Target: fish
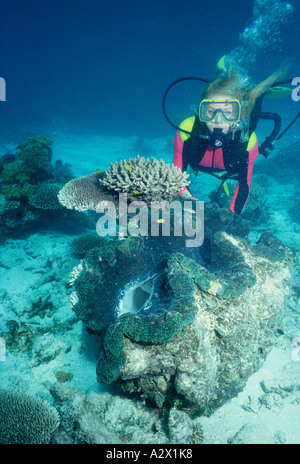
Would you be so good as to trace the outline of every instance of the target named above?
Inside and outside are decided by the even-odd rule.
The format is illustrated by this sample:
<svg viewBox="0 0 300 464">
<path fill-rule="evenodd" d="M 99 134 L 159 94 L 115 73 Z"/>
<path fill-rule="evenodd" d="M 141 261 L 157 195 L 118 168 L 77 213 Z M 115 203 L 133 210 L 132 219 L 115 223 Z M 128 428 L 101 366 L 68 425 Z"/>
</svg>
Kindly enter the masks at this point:
<svg viewBox="0 0 300 464">
<path fill-rule="evenodd" d="M 160 224 L 165 222 L 165 219 L 158 219 L 156 222 Z"/>
<path fill-rule="evenodd" d="M 142 192 L 140 192 L 136 190 L 134 190 L 133 193 L 137 195 L 141 193 Z"/>
<path fill-rule="evenodd" d="M 133 168 L 128 164 L 125 164 L 124 166 L 126 170 L 131 171 L 132 171 Z"/>
<path fill-rule="evenodd" d="M 97 174 L 98 173 L 102 173 L 102 170 L 100 169 L 96 169 Z"/>
</svg>

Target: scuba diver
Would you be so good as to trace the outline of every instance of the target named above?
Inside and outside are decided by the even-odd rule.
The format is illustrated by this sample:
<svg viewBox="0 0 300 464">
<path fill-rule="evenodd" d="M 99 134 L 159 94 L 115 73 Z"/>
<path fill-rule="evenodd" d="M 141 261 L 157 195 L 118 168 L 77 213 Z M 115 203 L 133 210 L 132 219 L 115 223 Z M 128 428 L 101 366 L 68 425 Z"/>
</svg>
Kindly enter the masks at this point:
<svg viewBox="0 0 300 464">
<path fill-rule="evenodd" d="M 230 206 L 230 211 L 240 215 L 249 197 L 254 163 L 259 154 L 258 142 L 254 130 L 258 120 L 258 115 L 263 118 L 264 114 L 272 115 L 269 119 L 273 119 L 276 125 L 275 113 L 260 113 L 262 96 L 268 94 L 285 72 L 287 67 L 281 68 L 258 85 L 254 86 L 250 84 L 249 79 L 242 75 L 239 69 L 235 69 L 233 65 L 226 68 L 219 68 L 219 72 L 213 80 L 209 82 L 200 78 L 185 78 L 177 80 L 190 79 L 197 79 L 207 83 L 202 93 L 198 110 L 195 115 L 184 120 L 179 126 L 173 143 L 174 147 L 173 164 L 185 172 L 189 165 L 193 171 L 199 171 L 211 174 L 221 179 L 227 194 L 229 195 L 226 183 L 226 179 L 233 179 L 238 181 Z M 178 194 L 187 199 L 195 199 L 186 186 Z M 275 133 L 279 132 L 281 121 Z M 274 149 L 270 143 L 268 148 Z M 269 139 L 269 143 L 275 138 Z M 267 157 L 267 153 L 262 153 Z"/>
</svg>

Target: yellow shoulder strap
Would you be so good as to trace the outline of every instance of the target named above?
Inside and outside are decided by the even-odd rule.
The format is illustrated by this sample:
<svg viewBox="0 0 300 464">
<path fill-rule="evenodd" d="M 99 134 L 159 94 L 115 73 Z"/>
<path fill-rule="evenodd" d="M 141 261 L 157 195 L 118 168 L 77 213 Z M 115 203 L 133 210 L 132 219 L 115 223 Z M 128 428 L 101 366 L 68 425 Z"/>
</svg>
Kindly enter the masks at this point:
<svg viewBox="0 0 300 464">
<path fill-rule="evenodd" d="M 195 121 L 195 116 L 193 116 L 191 117 L 186 119 L 181 123 L 179 127 L 187 131 L 191 132 L 192 129 Z M 180 136 L 183 141 L 187 140 L 190 136 L 190 135 L 183 132 L 180 132 Z"/>
<path fill-rule="evenodd" d="M 247 147 L 247 151 L 249 152 L 250 151 L 254 148 L 255 145 L 257 140 L 257 136 L 256 136 L 255 132 L 253 132 L 250 137 L 249 140 Z"/>
</svg>

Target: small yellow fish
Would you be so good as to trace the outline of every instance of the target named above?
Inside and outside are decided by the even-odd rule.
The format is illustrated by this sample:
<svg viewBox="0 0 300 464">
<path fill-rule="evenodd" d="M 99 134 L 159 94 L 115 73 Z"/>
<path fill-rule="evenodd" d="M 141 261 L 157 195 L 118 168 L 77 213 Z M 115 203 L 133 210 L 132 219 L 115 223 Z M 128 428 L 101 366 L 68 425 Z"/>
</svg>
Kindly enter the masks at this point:
<svg viewBox="0 0 300 464">
<path fill-rule="evenodd" d="M 158 219 L 157 222 L 158 223 L 160 224 L 165 222 L 165 219 Z"/>
<path fill-rule="evenodd" d="M 132 169 L 132 168 L 129 164 L 125 164 L 127 165 L 124 165 L 125 169 L 129 171 L 133 170 Z"/>
<path fill-rule="evenodd" d="M 137 198 L 133 196 L 129 196 L 129 200 L 130 199 L 134 201 L 138 199 Z"/>
<path fill-rule="evenodd" d="M 138 194 L 142 193 L 136 190 L 134 190 L 133 193 L 138 195 Z"/>
<path fill-rule="evenodd" d="M 102 173 L 102 170 L 100 169 L 96 169 L 97 174 L 98 173 Z"/>
</svg>

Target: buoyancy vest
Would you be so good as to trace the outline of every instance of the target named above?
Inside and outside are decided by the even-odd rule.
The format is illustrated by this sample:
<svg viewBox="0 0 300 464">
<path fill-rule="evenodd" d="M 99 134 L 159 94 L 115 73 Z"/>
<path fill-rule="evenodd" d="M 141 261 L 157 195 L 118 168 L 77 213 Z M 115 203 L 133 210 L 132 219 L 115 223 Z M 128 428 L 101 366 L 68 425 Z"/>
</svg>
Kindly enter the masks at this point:
<svg viewBox="0 0 300 464">
<path fill-rule="evenodd" d="M 209 140 L 200 137 L 198 136 L 207 134 L 207 129 L 205 124 L 200 121 L 197 115 L 194 118 L 194 123 L 189 137 L 184 140 L 183 151 L 183 159 L 184 171 L 189 164 L 194 171 L 211 172 L 219 172 L 223 170 L 213 167 L 209 167 L 201 166 L 201 162 L 205 154 L 207 149 L 210 144 Z M 240 131 L 236 131 L 233 138 L 224 144 L 222 148 L 223 156 L 223 162 L 225 169 L 228 173 L 236 174 L 240 172 L 242 165 L 248 164 L 249 151 L 248 142 L 240 142 Z"/>
</svg>

